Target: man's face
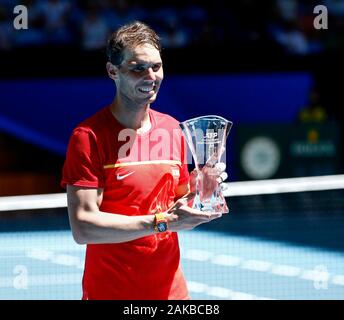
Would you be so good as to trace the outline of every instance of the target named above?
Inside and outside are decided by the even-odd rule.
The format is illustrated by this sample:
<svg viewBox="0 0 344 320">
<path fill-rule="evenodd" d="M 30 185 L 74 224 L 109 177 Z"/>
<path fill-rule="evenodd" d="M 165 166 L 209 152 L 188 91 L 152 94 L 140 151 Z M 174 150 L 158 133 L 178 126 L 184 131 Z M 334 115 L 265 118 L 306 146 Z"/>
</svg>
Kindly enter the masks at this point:
<svg viewBox="0 0 344 320">
<path fill-rule="evenodd" d="M 149 44 L 144 44 L 132 49 L 125 49 L 124 54 L 124 58 L 118 72 L 118 77 L 116 81 L 117 89 L 117 94 L 120 94 L 121 98 L 140 105 L 153 103 L 156 99 L 163 77 L 162 59 L 159 52 L 156 48 Z"/>
</svg>

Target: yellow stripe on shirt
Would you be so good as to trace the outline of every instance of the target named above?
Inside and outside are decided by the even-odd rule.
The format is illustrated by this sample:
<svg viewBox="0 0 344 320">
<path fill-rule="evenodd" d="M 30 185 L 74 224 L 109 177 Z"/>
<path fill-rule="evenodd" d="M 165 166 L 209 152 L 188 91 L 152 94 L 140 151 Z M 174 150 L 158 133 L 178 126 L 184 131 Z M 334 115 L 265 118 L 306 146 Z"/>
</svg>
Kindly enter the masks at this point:
<svg viewBox="0 0 344 320">
<path fill-rule="evenodd" d="M 182 164 L 181 161 L 173 160 L 172 160 L 152 160 L 148 161 L 144 161 L 132 162 L 128 162 L 112 164 L 104 165 L 103 168 L 106 169 L 116 168 L 129 166 L 138 165 L 158 164 L 180 165 Z"/>
</svg>

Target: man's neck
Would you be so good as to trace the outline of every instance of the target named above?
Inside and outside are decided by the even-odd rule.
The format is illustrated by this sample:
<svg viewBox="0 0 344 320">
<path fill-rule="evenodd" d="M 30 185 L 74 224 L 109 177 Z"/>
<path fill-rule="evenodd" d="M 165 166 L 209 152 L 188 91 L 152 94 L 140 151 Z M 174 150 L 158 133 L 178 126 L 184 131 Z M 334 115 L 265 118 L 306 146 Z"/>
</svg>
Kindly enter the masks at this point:
<svg viewBox="0 0 344 320">
<path fill-rule="evenodd" d="M 110 109 L 112 113 L 117 120 L 117 121 L 121 123 L 124 127 L 136 130 L 138 134 L 139 133 L 143 133 L 149 131 L 151 127 L 151 124 L 149 114 L 150 105 L 148 104 L 144 106 L 137 106 L 124 104 L 119 102 L 116 98 L 111 105 Z"/>
</svg>

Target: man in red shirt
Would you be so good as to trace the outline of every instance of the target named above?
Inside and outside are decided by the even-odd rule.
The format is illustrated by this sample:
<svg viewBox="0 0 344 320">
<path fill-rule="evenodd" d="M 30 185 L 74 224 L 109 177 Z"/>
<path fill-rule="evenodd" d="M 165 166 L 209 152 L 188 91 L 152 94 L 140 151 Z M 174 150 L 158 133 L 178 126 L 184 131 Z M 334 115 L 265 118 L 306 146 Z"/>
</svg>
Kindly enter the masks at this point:
<svg viewBox="0 0 344 320">
<path fill-rule="evenodd" d="M 116 84 L 116 97 L 110 106 L 105 107 L 76 127 L 71 135 L 63 171 L 62 186 L 67 188 L 69 218 L 75 242 L 87 245 L 85 267 L 83 281 L 83 299 L 190 299 L 180 264 L 180 253 L 176 231 L 190 229 L 200 224 L 219 218 L 222 214 L 203 212 L 192 209 L 187 204 L 190 193 L 189 177 L 185 153 L 186 147 L 178 122 L 172 117 L 152 110 L 150 106 L 156 99 L 163 77 L 160 42 L 158 37 L 152 29 L 140 22 L 134 22 L 121 28 L 111 35 L 108 44 L 108 56 L 107 71 L 109 76 Z"/>
</svg>

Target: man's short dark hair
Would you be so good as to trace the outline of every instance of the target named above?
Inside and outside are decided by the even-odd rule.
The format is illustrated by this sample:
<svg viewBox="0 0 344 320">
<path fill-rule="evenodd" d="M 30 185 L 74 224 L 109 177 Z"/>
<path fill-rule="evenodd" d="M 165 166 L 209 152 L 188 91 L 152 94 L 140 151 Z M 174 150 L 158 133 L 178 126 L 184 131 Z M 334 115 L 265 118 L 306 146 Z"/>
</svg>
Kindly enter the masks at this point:
<svg viewBox="0 0 344 320">
<path fill-rule="evenodd" d="M 139 21 L 136 21 L 129 24 L 123 26 L 110 35 L 107 45 L 107 55 L 110 62 L 118 67 L 122 63 L 123 59 L 123 51 L 127 48 L 131 49 L 137 46 L 145 44 L 150 44 L 155 47 L 161 53 L 161 46 L 160 39 L 156 32 L 147 25 Z"/>
</svg>

